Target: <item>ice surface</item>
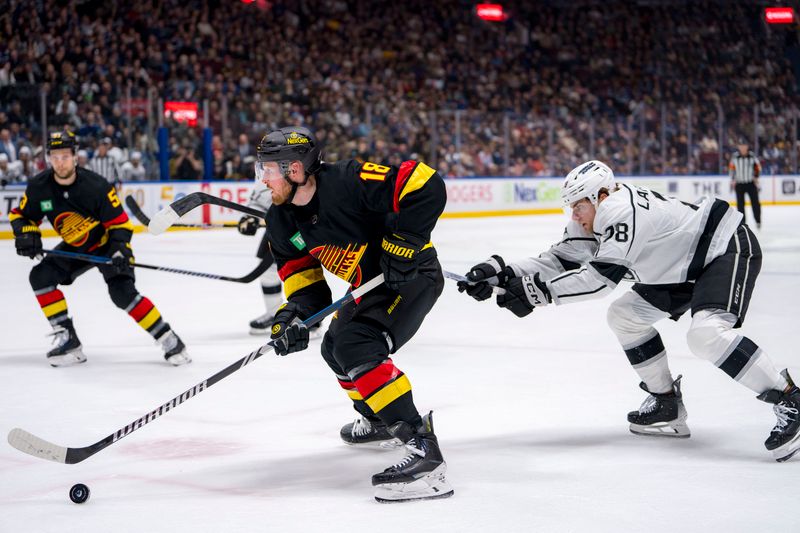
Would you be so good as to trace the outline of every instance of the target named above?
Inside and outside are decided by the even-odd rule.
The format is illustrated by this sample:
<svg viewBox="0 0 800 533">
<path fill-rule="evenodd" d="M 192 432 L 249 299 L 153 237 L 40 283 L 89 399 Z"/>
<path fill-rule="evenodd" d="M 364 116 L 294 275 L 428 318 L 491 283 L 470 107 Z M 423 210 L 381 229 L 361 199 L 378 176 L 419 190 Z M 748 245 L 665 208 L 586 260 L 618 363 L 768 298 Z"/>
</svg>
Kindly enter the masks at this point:
<svg viewBox="0 0 800 533">
<path fill-rule="evenodd" d="M 347 399 L 319 355 L 319 340 L 308 351 L 282 358 L 267 355 L 79 465 L 61 465 L 25 455 L 6 444 L 5 435 L 16 426 L 64 447 L 92 444 L 252 351 L 260 340 L 248 334 L 248 321 L 263 312 L 259 287 L 150 271 L 137 271 L 139 291 L 151 298 L 189 347 L 194 363 L 176 369 L 164 363 L 158 346 L 111 302 L 98 271 L 91 271 L 63 290 L 89 362 L 81 366 L 55 369 L 45 363 L 49 329 L 26 280 L 32 262 L 14 255 L 13 241 L 0 241 L 0 287 L 4 308 L 0 322 L 0 532 L 161 532 L 546 531 L 797 531 L 799 460 L 776 464 L 761 444 L 776 421 L 769 407 L 711 365 L 690 355 L 684 339 L 689 318 L 659 325 L 675 375 L 682 373 L 691 439 L 663 440 L 630 435 L 624 415 L 644 400 L 635 375 L 605 322 L 605 309 L 618 292 L 605 300 L 541 309 L 522 320 L 488 302 L 478 303 L 459 293 L 451 281 L 413 342 L 395 357 L 396 364 L 410 376 L 419 409 L 432 409 L 455 496 L 446 500 L 382 506 L 373 501 L 369 476 L 399 459 L 401 452 L 353 449 L 339 442 L 339 426 L 355 418 Z M 800 207 L 766 207 L 761 238 L 765 260 L 743 332 L 765 349 L 778 366 L 800 375 L 797 340 L 800 292 Z M 564 216 L 442 220 L 433 236 L 444 268 L 461 273 L 493 252 L 511 259 L 542 250 L 560 237 Z M 257 241 L 230 230 L 170 232 L 158 237 L 142 233 L 134 237 L 135 256 L 142 262 L 239 276 L 254 268 Z M 90 486 L 92 497 L 84 506 L 69 502 L 68 489 L 79 481 Z M 341 295 L 345 285 L 335 280 L 334 292 Z"/>
</svg>

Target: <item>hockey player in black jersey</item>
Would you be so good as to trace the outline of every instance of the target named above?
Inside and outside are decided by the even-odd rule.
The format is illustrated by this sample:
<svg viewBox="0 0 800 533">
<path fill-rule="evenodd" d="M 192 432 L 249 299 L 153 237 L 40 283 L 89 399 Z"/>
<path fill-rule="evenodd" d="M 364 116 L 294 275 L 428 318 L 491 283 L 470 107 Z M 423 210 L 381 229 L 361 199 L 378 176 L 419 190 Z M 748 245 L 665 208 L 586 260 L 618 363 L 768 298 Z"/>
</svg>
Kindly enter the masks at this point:
<svg viewBox="0 0 800 533">
<path fill-rule="evenodd" d="M 165 360 L 175 366 L 191 362 L 184 344 L 162 317 L 151 301 L 137 292 L 133 267 L 134 259 L 131 245 L 132 227 L 113 186 L 101 176 L 75 164 L 76 140 L 74 134 L 66 131 L 50 134 L 47 148 L 51 167 L 30 180 L 19 206 L 12 210 L 9 216 L 14 233 L 16 250 L 19 255 L 35 258 L 42 255 L 40 224 L 45 217 L 63 240 L 55 249 L 111 257 L 113 264 L 100 265 L 49 254 L 32 269 L 29 278 L 36 297 L 46 317 L 53 327 L 56 347 L 46 354 L 51 366 L 66 366 L 86 361 L 63 295 L 57 286 L 69 285 L 80 275 L 97 266 L 107 284 L 110 297 L 117 306 L 125 311 L 163 347 Z"/>
<path fill-rule="evenodd" d="M 611 304 L 607 319 L 648 395 L 641 407 L 627 415 L 632 433 L 672 437 L 690 437 L 680 387 L 680 377 L 672 379 L 663 342 L 653 324 L 666 317 L 676 319 L 691 309 L 692 321 L 686 337 L 690 350 L 697 356 L 712 362 L 730 377 L 758 394 L 758 398 L 773 405 L 778 421 L 764 444 L 778 462 L 790 459 L 800 448 L 800 391 L 786 371 L 778 372 L 764 350 L 748 338 L 735 331 L 744 321 L 762 261 L 761 250 L 756 236 L 743 222 L 742 215 L 721 200 L 704 198 L 692 205 L 648 189 L 616 183 L 612 170 L 600 161 L 589 161 L 575 168 L 567 176 L 561 190 L 563 205 L 572 212 L 563 240 L 541 255 L 508 265 L 498 256 L 474 266 L 466 276 L 474 283 L 461 283 L 459 288 L 480 301 L 491 296 L 490 284 L 505 287 L 505 293 L 497 297 L 497 303 L 522 318 L 539 306 L 575 302 L 600 297 L 612 291 L 620 281 L 635 280 L 631 290 Z"/>
<path fill-rule="evenodd" d="M 307 318 L 331 303 L 331 292 L 323 275 L 322 267 L 356 287 L 382 273 L 386 282 L 338 311 L 322 341 L 322 355 L 361 416 L 341 429 L 341 439 L 350 444 L 362 444 L 397 439 L 409 453 L 398 463 L 372 477 L 377 501 L 397 501 L 446 497 L 454 493 L 445 478 L 446 467 L 435 436 L 431 412 L 421 417 L 413 402 L 411 384 L 407 376 L 397 368 L 391 356 L 412 338 L 443 290 L 443 275 L 429 237 L 447 201 L 444 184 L 437 171 L 421 162 L 407 160 L 399 168 L 352 160 L 330 164 L 322 163 L 318 142 L 308 129 L 287 127 L 266 134 L 257 147 L 256 177 L 272 191 L 273 205 L 267 216 L 270 240 L 288 301 L 275 315 L 272 332 L 277 354 L 285 355 L 308 347 L 309 331 L 297 320 Z"/>
</svg>

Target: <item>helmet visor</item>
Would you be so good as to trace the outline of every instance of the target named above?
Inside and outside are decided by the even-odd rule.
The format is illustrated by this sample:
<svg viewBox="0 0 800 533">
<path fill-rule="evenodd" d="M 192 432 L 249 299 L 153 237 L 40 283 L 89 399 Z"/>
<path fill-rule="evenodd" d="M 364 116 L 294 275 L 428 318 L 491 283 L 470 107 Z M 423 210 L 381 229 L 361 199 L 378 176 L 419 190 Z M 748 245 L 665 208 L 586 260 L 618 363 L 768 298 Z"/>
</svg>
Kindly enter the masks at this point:
<svg viewBox="0 0 800 533">
<path fill-rule="evenodd" d="M 268 181 L 283 177 L 278 163 L 273 161 L 257 161 L 255 164 L 255 178 L 256 182 L 267 184 Z"/>
</svg>

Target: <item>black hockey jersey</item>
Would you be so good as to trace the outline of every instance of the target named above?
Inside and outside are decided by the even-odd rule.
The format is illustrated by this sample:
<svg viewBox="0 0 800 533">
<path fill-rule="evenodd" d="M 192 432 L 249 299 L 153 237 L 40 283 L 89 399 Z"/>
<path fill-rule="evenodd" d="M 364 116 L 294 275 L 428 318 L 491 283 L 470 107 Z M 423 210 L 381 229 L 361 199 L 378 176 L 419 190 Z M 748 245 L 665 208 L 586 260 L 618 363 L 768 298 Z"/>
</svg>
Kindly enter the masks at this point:
<svg viewBox="0 0 800 533">
<path fill-rule="evenodd" d="M 24 228 L 32 224 L 39 226 L 46 216 L 55 231 L 59 234 L 66 244 L 81 252 L 90 252 L 102 246 L 113 236 L 114 240 L 125 242 L 130 241 L 133 229 L 112 184 L 96 173 L 81 167 L 76 167 L 76 179 L 72 185 L 63 186 L 56 183 L 52 168 L 45 170 L 30 180 L 18 207 L 11 210 L 9 218 L 16 236 L 22 233 Z"/>
<path fill-rule="evenodd" d="M 291 204 L 273 205 L 267 216 L 267 224 L 272 248 L 287 299 L 298 304 L 306 318 L 331 302 L 331 293 L 323 275 L 322 267 L 356 287 L 380 274 L 381 241 L 386 234 L 392 232 L 421 247 L 419 261 L 436 255 L 430 241 L 431 233 L 446 204 L 446 190 L 441 175 L 423 162 L 406 161 L 398 167 L 348 160 L 332 164 L 323 163 L 316 177 L 316 192 L 307 206 L 296 206 Z"/>
</svg>

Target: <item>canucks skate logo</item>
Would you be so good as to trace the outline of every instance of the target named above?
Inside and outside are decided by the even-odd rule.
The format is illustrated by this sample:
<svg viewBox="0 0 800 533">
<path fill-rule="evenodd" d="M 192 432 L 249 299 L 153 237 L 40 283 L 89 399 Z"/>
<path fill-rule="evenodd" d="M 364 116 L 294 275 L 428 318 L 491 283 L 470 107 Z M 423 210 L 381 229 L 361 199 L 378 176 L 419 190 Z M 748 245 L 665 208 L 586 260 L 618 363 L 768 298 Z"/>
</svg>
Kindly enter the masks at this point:
<svg viewBox="0 0 800 533">
<path fill-rule="evenodd" d="M 91 230 L 100 224 L 97 220 L 90 218 L 86 218 L 79 214 L 74 212 L 63 212 L 57 216 L 53 223 L 53 227 L 66 243 L 73 246 L 81 246 L 87 242 Z"/>
<path fill-rule="evenodd" d="M 332 245 L 320 246 L 316 247 L 310 251 L 311 255 L 317 258 L 325 268 L 338 277 L 356 286 L 360 285 L 362 279 L 362 275 L 359 263 L 368 245 L 350 244 L 346 248 L 342 248 Z"/>
</svg>

